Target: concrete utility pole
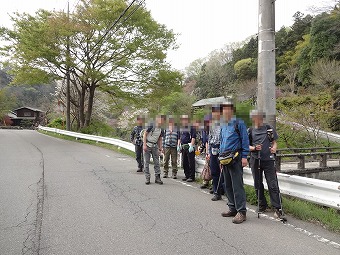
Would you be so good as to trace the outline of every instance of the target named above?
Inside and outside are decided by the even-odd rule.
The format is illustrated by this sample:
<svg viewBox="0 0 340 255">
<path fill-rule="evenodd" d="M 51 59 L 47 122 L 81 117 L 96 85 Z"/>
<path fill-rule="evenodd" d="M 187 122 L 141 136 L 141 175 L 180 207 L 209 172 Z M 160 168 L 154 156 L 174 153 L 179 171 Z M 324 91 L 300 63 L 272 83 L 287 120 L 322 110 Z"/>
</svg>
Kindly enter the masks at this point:
<svg viewBox="0 0 340 255">
<path fill-rule="evenodd" d="M 70 131 L 71 130 L 70 117 L 70 40 L 68 35 L 67 40 L 66 61 L 66 69 L 67 67 L 66 74 L 66 130 Z M 68 23 L 69 21 L 69 3 L 68 1 L 67 13 Z"/>
<path fill-rule="evenodd" d="M 276 125 L 276 80 L 275 74 L 276 70 L 275 65 L 275 0 L 259 0 L 259 14 L 258 49 L 258 89 L 257 106 L 259 110 L 266 112 L 267 116 L 266 121 L 275 127 Z"/>
</svg>

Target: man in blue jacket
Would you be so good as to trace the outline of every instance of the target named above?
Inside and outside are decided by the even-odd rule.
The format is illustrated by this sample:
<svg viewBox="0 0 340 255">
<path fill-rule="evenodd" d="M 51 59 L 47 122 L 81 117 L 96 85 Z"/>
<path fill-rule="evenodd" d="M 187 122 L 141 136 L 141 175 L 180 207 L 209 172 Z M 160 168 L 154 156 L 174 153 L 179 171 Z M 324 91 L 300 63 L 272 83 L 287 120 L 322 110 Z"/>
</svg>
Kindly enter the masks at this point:
<svg viewBox="0 0 340 255">
<path fill-rule="evenodd" d="M 223 123 L 221 127 L 220 142 L 220 155 L 234 155 L 233 160 L 228 164 L 222 165 L 223 169 L 225 188 L 227 194 L 229 211 L 220 214 L 224 217 L 233 217 L 232 223 L 239 224 L 246 221 L 246 196 L 243 181 L 243 168 L 248 164 L 247 159 L 249 152 L 249 141 L 246 124 L 234 116 L 234 105 L 231 99 L 227 99 L 222 105 Z"/>
</svg>

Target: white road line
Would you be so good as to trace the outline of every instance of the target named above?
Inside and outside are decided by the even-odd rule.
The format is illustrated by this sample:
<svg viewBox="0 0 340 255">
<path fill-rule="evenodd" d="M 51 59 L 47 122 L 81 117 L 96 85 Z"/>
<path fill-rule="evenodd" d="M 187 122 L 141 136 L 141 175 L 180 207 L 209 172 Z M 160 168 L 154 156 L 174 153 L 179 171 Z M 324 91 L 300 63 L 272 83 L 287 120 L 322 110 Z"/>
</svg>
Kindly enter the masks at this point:
<svg viewBox="0 0 340 255">
<path fill-rule="evenodd" d="M 332 246 L 337 249 L 340 249 L 340 243 L 338 243 L 322 237 L 307 230 L 301 228 L 289 223 L 281 223 L 281 221 L 280 220 L 273 217 L 269 216 L 266 214 L 261 213 L 259 217 L 264 218 L 271 221 L 279 222 L 282 224 L 283 224 L 288 227 L 292 228 L 296 231 L 306 235 L 318 241 L 328 245 Z M 195 189 L 199 189 L 198 188 L 192 185 L 182 181 L 174 180 L 173 181 L 180 183 L 185 186 Z M 256 210 L 249 208 L 247 208 L 247 210 L 255 214 L 257 214 Z M 203 190 L 199 190 L 203 193 L 206 194 L 211 194 L 208 192 Z"/>
</svg>

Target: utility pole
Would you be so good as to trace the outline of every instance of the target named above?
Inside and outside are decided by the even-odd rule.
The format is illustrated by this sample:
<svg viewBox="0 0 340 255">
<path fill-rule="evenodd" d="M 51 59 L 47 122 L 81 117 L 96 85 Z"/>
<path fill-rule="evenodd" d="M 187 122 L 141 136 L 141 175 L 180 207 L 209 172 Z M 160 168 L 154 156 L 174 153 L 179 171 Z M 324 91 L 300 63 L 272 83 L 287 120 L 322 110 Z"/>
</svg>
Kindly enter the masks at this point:
<svg viewBox="0 0 340 255">
<path fill-rule="evenodd" d="M 259 0 L 259 4 L 258 47 L 258 90 L 257 105 L 258 109 L 265 112 L 267 116 L 266 119 L 267 122 L 275 127 L 276 125 L 276 78 L 275 74 L 276 70 L 275 65 L 275 0 Z"/>
<path fill-rule="evenodd" d="M 66 130 L 70 131 L 71 130 L 70 119 L 70 39 L 68 34 L 67 38 L 66 61 Z M 69 29 L 69 2 L 68 0 L 67 15 L 68 27 Z"/>
</svg>

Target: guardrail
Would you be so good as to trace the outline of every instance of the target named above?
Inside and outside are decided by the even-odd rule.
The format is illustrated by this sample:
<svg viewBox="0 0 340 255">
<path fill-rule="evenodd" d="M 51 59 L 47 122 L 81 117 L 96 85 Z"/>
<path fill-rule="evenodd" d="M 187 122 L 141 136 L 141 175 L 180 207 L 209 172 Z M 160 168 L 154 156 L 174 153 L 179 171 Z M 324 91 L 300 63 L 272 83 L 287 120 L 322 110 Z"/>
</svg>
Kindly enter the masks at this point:
<svg viewBox="0 0 340 255">
<path fill-rule="evenodd" d="M 340 210 L 340 183 L 321 180 L 289 175 L 281 173 L 277 173 L 278 177 L 281 193 L 295 197 L 321 205 L 331 207 Z M 116 139 L 84 134 L 74 132 L 39 126 L 38 128 L 41 130 L 69 136 L 77 138 L 91 140 L 93 141 L 106 143 L 121 147 L 134 152 L 134 146 L 130 143 Z M 244 183 L 253 186 L 253 178 L 250 169 L 246 167 L 244 170 Z M 196 159 L 198 173 L 201 172 L 205 163 L 204 159 Z M 264 179 L 265 188 L 267 189 L 267 186 Z"/>
</svg>

